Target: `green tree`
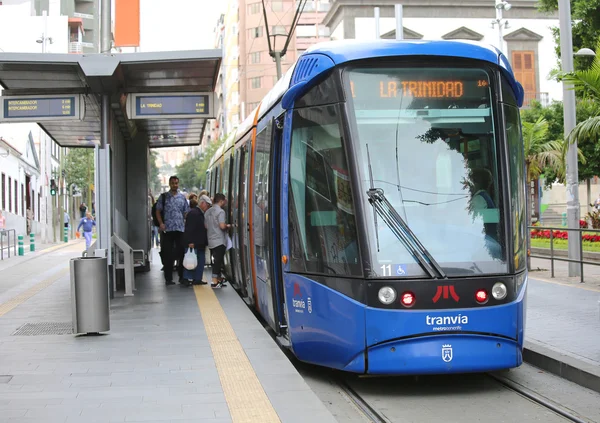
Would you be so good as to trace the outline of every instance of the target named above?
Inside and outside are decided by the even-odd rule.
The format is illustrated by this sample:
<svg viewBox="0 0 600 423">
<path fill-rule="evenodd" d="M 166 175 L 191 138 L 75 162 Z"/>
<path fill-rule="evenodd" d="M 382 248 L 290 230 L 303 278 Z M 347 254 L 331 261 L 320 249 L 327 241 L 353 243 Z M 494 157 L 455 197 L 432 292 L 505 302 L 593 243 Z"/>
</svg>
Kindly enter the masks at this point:
<svg viewBox="0 0 600 423">
<path fill-rule="evenodd" d="M 584 98 L 583 102 L 588 106 L 589 110 L 592 114 L 587 116 L 585 120 L 580 120 L 569 136 L 570 139 L 578 142 L 588 142 L 597 145 L 600 134 L 600 108 L 596 105 L 600 98 L 600 59 L 597 55 L 588 69 L 579 70 L 569 74 L 563 75 L 564 81 L 579 93 Z M 596 48 L 600 48 L 600 41 Z"/>
<path fill-rule="evenodd" d="M 158 167 L 156 163 L 158 157 L 158 153 L 152 149 L 150 152 L 150 158 L 149 169 L 150 167 L 149 176 L 149 184 L 150 190 L 155 197 L 161 192 L 161 182 L 159 176 L 159 171 Z"/>
<path fill-rule="evenodd" d="M 180 189 L 188 191 L 196 191 L 200 189 L 201 185 L 201 179 L 198 172 L 201 159 L 198 155 L 190 156 L 186 156 L 186 160 L 176 167 L 176 173 L 179 178 L 179 183 Z"/>
<path fill-rule="evenodd" d="M 583 47 L 591 48 L 597 44 L 600 33 L 600 0 L 571 0 L 572 30 L 573 46 L 573 50 L 576 51 Z M 558 9 L 558 0 L 539 0 L 538 6 L 540 11 L 545 12 L 556 12 Z M 584 68 L 589 65 L 589 58 L 582 57 L 575 59 L 575 69 Z M 559 28 L 553 28 L 557 54 L 560 58 L 560 49 Z"/>
<path fill-rule="evenodd" d="M 564 139 L 563 102 L 554 102 L 546 107 L 542 107 L 540 103 L 534 101 L 529 109 L 522 109 L 521 114 L 523 125 L 527 122 L 534 123 L 541 117 L 545 119 L 548 124 L 547 139 L 552 140 L 560 140 Z M 580 161 L 578 169 L 580 182 L 600 174 L 600 145 L 587 139 L 580 139 L 578 142 L 578 147 L 581 153 L 580 155 L 586 158 L 585 162 Z M 594 102 L 587 100 L 578 100 L 576 104 L 577 109 L 576 112 L 578 122 L 582 122 L 586 120 L 591 116 L 595 115 L 598 107 Z M 550 167 L 543 168 L 543 173 L 546 179 L 546 186 L 550 187 L 552 183 L 558 180 L 560 183 L 564 183 L 564 171 Z M 563 143 L 563 150 L 567 145 Z"/>
<path fill-rule="evenodd" d="M 207 170 L 212 157 L 220 146 L 224 144 L 225 138 L 223 138 L 213 142 L 207 146 L 205 150 L 202 154 L 193 156 L 188 156 L 185 161 L 178 166 L 175 171 L 180 180 L 180 187 L 189 191 L 197 191 L 202 189 L 206 189 L 206 170 Z"/>
<path fill-rule="evenodd" d="M 91 187 L 94 182 L 94 150 L 90 148 L 70 148 L 64 159 L 64 166 L 66 183 L 69 188 L 72 184 L 85 196 L 85 201 L 90 205 L 92 201 L 91 192 Z"/>
</svg>

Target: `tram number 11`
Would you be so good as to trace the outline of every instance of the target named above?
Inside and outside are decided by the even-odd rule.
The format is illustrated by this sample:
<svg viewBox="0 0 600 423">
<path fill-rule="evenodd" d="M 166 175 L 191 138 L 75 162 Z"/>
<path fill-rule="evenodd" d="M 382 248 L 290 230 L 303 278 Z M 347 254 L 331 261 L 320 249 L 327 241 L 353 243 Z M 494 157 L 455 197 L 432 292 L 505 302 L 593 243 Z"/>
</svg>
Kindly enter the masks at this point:
<svg viewBox="0 0 600 423">
<path fill-rule="evenodd" d="M 405 266 L 404 266 L 400 264 L 389 264 L 385 265 L 379 266 L 382 271 L 382 276 L 392 276 L 392 268 L 395 276 L 402 276 L 406 275 L 406 271 Z"/>
</svg>

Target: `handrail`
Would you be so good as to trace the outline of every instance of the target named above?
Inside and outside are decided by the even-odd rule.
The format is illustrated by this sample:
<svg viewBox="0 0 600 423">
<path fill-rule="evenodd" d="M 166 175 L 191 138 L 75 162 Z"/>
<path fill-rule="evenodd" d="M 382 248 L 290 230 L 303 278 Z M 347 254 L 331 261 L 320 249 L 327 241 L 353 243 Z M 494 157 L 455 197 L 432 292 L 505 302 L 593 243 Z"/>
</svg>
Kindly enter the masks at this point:
<svg viewBox="0 0 600 423">
<path fill-rule="evenodd" d="M 14 255 L 17 256 L 17 238 L 15 229 L 2 229 L 0 232 L 0 259 L 4 261 L 4 250 L 7 249 L 9 259 L 11 256 L 10 248 L 11 250 L 10 239 L 11 239 L 10 234 L 12 231 L 13 235 Z M 7 247 L 4 246 L 4 237 L 7 236 Z"/>
<path fill-rule="evenodd" d="M 584 283 L 584 264 L 596 266 L 600 266 L 600 262 L 587 261 L 583 260 L 583 237 L 579 235 L 579 260 L 575 259 L 556 257 L 554 255 L 554 231 L 575 232 L 583 233 L 584 232 L 591 232 L 600 235 L 600 230 L 595 229 L 577 228 L 552 227 L 532 226 L 528 226 L 528 235 L 531 241 L 531 230 L 543 231 L 548 229 L 550 232 L 550 257 L 541 255 L 535 255 L 530 253 L 529 256 L 534 258 L 547 259 L 551 260 L 551 277 L 554 278 L 554 261 L 562 261 L 572 263 L 579 263 L 580 267 L 580 283 Z"/>
<path fill-rule="evenodd" d="M 116 269 L 123 269 L 125 278 L 125 296 L 134 296 L 133 291 L 135 290 L 134 261 L 133 257 L 134 251 L 126 242 L 114 233 L 112 237 L 112 242 L 115 247 L 114 254 L 113 276 L 113 280 L 116 280 Z M 123 263 L 121 260 L 119 250 L 123 250 Z M 116 291 L 116 284 L 115 289 Z"/>
</svg>

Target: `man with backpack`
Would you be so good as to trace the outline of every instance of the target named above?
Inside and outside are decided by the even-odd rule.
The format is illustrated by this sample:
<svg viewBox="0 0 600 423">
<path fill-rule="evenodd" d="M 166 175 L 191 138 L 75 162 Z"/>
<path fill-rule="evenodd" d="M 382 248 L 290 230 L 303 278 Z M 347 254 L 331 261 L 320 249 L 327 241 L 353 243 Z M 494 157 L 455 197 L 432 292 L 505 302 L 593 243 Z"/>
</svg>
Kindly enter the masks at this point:
<svg viewBox="0 0 600 423">
<path fill-rule="evenodd" d="M 177 176 L 170 176 L 169 181 L 170 191 L 162 194 L 156 203 L 156 210 L 154 214 L 158 223 L 159 228 L 162 233 L 161 238 L 161 255 L 162 259 L 166 285 L 173 285 L 173 264 L 176 259 L 178 263 L 178 268 L 179 282 L 183 284 L 185 283 L 183 276 L 183 268 L 182 264 L 184 255 L 183 238 L 185 227 L 184 219 L 186 214 L 189 210 L 189 206 L 187 200 L 183 194 L 179 192 L 178 187 L 179 180 Z"/>
</svg>

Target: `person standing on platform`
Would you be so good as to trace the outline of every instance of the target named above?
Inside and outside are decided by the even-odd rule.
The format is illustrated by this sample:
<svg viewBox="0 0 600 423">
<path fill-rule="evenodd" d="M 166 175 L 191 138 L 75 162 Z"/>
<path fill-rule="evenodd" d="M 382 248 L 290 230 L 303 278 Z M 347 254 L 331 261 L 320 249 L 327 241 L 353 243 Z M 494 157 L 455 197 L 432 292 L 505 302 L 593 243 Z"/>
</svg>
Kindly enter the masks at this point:
<svg viewBox="0 0 600 423">
<path fill-rule="evenodd" d="M 96 226 L 95 220 L 92 217 L 91 213 L 87 211 L 86 217 L 82 218 L 77 228 L 77 233 L 83 226 L 83 234 L 85 239 L 86 245 L 86 251 L 90 247 L 92 239 L 92 230 L 93 226 Z"/>
<path fill-rule="evenodd" d="M 216 193 L 213 200 L 213 205 L 205 214 L 205 224 L 207 229 L 208 239 L 208 243 L 214 262 L 212 270 L 212 281 L 211 288 L 220 288 L 225 286 L 221 273 L 224 267 L 224 259 L 227 248 L 227 230 L 232 226 L 225 223 L 226 217 L 225 211 L 221 208 L 226 205 L 226 197 L 221 193 Z"/>
<path fill-rule="evenodd" d="M 165 280 L 166 285 L 173 285 L 173 264 L 176 259 L 179 267 L 177 268 L 180 284 L 187 284 L 183 277 L 183 264 L 184 248 L 183 239 L 185 228 L 184 218 L 189 209 L 188 201 L 184 195 L 178 190 L 179 178 L 176 176 L 170 176 L 169 181 L 170 191 L 164 194 L 164 206 L 162 201 L 157 201 L 156 213 L 156 217 L 160 225 L 159 228 L 162 233 L 161 240 L 161 249 Z"/>
<path fill-rule="evenodd" d="M 208 284 L 203 279 L 205 256 L 205 250 L 208 243 L 207 232 L 204 222 L 204 210 L 208 209 L 206 202 L 206 196 L 204 196 L 201 202 L 201 208 L 198 207 L 199 204 L 196 196 L 190 196 L 190 210 L 186 215 L 184 239 L 184 243 L 189 248 L 193 249 L 197 257 L 197 267 L 192 270 L 184 269 L 184 277 L 188 284 L 203 285 Z"/>
</svg>

